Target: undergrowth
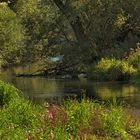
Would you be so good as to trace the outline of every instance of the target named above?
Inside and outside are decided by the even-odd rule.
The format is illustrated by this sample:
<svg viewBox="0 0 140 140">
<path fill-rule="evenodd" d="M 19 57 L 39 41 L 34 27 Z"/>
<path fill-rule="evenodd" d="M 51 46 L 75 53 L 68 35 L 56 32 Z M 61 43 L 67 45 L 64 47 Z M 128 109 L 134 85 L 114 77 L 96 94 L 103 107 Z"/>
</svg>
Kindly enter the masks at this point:
<svg viewBox="0 0 140 140">
<path fill-rule="evenodd" d="M 134 118 L 130 118 L 125 115 L 124 109 L 122 105 L 120 106 L 115 104 L 111 104 L 108 106 L 96 102 L 92 100 L 88 100 L 84 98 L 80 101 L 74 100 L 70 100 L 66 101 L 61 105 L 53 105 L 49 106 L 47 103 L 45 106 L 35 105 L 26 99 L 24 99 L 20 91 L 15 88 L 11 85 L 0 82 L 0 94 L 2 98 L 1 102 L 0 113 L 0 139 L 3 140 L 26 140 L 24 139 L 33 140 L 76 140 L 84 140 L 117 139 L 140 139 L 140 123 L 134 120 Z"/>
</svg>

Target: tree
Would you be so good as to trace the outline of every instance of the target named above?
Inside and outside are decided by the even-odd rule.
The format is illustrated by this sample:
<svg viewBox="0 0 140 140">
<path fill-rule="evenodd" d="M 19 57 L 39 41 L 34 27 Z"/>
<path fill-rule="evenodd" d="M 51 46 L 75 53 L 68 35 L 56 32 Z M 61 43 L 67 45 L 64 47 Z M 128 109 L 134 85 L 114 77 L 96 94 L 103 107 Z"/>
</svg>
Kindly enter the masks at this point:
<svg viewBox="0 0 140 140">
<path fill-rule="evenodd" d="M 95 53 L 93 53 L 95 49 L 96 50 L 99 58 L 104 56 L 114 55 L 116 48 L 118 49 L 125 40 L 130 31 L 135 35 L 139 36 L 140 31 L 139 28 L 139 18 L 138 14 L 140 9 L 140 4 L 139 0 L 129 1 L 130 0 L 125 1 L 119 0 L 86 0 L 64 0 L 53 0 L 61 12 L 66 18 L 69 22 L 75 34 L 76 38 L 77 41 L 81 49 L 81 53 L 84 54 L 84 52 L 87 52 L 87 54 L 85 53 L 86 59 L 89 55 L 93 56 L 91 58 L 95 59 L 94 58 Z M 108 51 L 113 51 L 109 54 Z M 139 40 L 135 40 L 135 44 L 137 41 Z"/>
<path fill-rule="evenodd" d="M 139 24 L 140 18 L 139 19 L 140 4 L 139 0 L 132 0 L 134 1 L 124 0 L 62 0 L 9 0 L 8 5 L 14 13 L 19 21 L 25 33 L 21 53 L 22 62 L 26 63 L 29 62 L 35 62 L 41 59 L 47 60 L 48 57 L 54 57 L 59 55 L 63 55 L 63 65 L 70 65 L 79 63 L 88 65 L 101 58 L 102 57 L 109 56 L 109 57 L 113 56 L 121 58 L 125 50 L 126 52 L 131 47 L 139 40 L 140 32 Z M 134 43 L 129 43 L 127 39 L 130 33 L 134 41 L 130 41 Z"/>
<path fill-rule="evenodd" d="M 9 8 L 6 3 L 1 3 L 0 6 L 0 51 L 1 57 L 3 64 L 7 64 L 16 63 L 18 61 L 18 57 L 17 52 L 20 50 L 21 46 L 21 40 L 23 36 L 22 34 L 22 30 L 18 20 L 15 13 L 11 10 Z"/>
<path fill-rule="evenodd" d="M 77 43 L 81 50 L 82 51 L 78 53 L 82 53 L 81 54 L 83 60 L 86 56 L 86 61 L 88 60 L 89 62 L 92 58 L 92 55 L 96 55 L 95 54 L 95 47 L 93 50 L 93 44 L 87 35 L 83 26 L 83 25 L 80 15 L 77 15 L 75 12 L 74 14 L 75 10 L 70 3 L 70 1 L 66 1 L 64 5 L 64 2 L 61 0 L 53 0 L 54 2 L 57 6 L 63 15 L 65 16 L 69 23 L 75 35 Z M 93 53 L 94 51 L 94 54 Z"/>
</svg>

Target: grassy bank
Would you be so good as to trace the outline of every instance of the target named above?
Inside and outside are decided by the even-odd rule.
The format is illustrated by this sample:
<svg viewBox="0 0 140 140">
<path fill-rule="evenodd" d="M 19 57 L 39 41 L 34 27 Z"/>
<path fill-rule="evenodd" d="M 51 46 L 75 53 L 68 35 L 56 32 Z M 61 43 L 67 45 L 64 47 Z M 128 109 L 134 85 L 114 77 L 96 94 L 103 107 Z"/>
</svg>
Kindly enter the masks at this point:
<svg viewBox="0 0 140 140">
<path fill-rule="evenodd" d="M 114 139 L 129 139 L 127 140 L 134 139 L 140 139 L 140 123 L 130 116 L 131 114 L 126 113 L 123 107 L 118 105 L 114 104 L 107 106 L 98 103 L 92 100 L 83 99 L 79 102 L 75 100 L 69 100 L 64 102 L 63 105 L 48 105 L 47 103 L 42 106 L 33 104 L 29 101 L 24 98 L 21 93 L 17 89 L 10 85 L 0 82 L 0 93 L 1 99 L 0 104 L 1 102 L 0 113 L 0 139 L 3 140 L 26 140 L 24 139 L 31 140 L 66 140 L 98 140 L 103 139 L 107 140 Z"/>
</svg>

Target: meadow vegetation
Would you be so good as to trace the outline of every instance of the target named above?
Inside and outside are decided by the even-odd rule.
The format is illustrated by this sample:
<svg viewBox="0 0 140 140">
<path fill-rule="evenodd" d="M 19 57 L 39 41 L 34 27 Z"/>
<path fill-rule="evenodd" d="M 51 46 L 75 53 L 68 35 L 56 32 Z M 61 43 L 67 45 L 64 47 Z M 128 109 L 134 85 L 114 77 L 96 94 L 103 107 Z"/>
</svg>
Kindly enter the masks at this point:
<svg viewBox="0 0 140 140">
<path fill-rule="evenodd" d="M 63 140 L 61 139 L 68 140 L 94 140 L 107 139 L 105 140 L 114 139 L 124 139 L 128 140 L 133 139 L 140 139 L 140 122 L 134 118 L 131 117 L 131 114 L 126 114 L 122 105 L 118 105 L 114 102 L 113 104 L 107 105 L 100 103 L 96 101 L 83 98 L 81 101 L 74 100 L 70 100 L 64 101 L 63 105 L 51 105 L 47 104 L 41 105 L 36 105 L 32 103 L 23 97 L 21 92 L 14 87 L 8 84 L 1 82 L 0 85 L 1 104 L 0 109 L 0 139 L 3 140 L 26 140 L 24 139 L 33 140 L 43 139 L 54 140 Z"/>
</svg>

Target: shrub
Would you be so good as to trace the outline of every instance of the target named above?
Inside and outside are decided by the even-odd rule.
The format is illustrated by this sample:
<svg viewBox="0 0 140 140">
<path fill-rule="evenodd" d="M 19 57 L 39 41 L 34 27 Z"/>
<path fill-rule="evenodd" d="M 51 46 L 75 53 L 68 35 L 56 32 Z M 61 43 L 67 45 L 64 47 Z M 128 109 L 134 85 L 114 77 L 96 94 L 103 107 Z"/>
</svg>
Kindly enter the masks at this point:
<svg viewBox="0 0 140 140">
<path fill-rule="evenodd" d="M 1 106 L 6 105 L 7 105 L 11 102 L 10 101 L 14 100 L 18 98 L 23 98 L 20 96 L 22 96 L 21 92 L 13 86 L 9 84 L 5 84 L 4 82 L 0 81 L 0 104 Z"/>
<path fill-rule="evenodd" d="M 130 48 L 130 50 L 127 55 L 126 57 L 125 55 L 125 57 L 129 63 L 130 64 L 134 66 L 135 68 L 139 68 L 140 70 L 140 43 L 135 44 L 137 45 L 135 49 L 134 48 Z"/>
<path fill-rule="evenodd" d="M 131 75 L 132 75 L 137 71 L 133 68 L 134 67 L 127 62 L 128 61 L 121 60 L 117 60 L 114 58 L 110 59 L 106 58 L 102 58 L 97 64 L 94 68 L 92 68 L 91 79 L 103 81 L 106 80 L 114 81 L 112 80 L 127 80 L 129 79 Z"/>
<path fill-rule="evenodd" d="M 128 60 L 129 64 L 133 65 L 135 68 L 140 68 L 140 51 L 136 52 L 132 55 L 130 56 L 129 56 Z"/>
</svg>

